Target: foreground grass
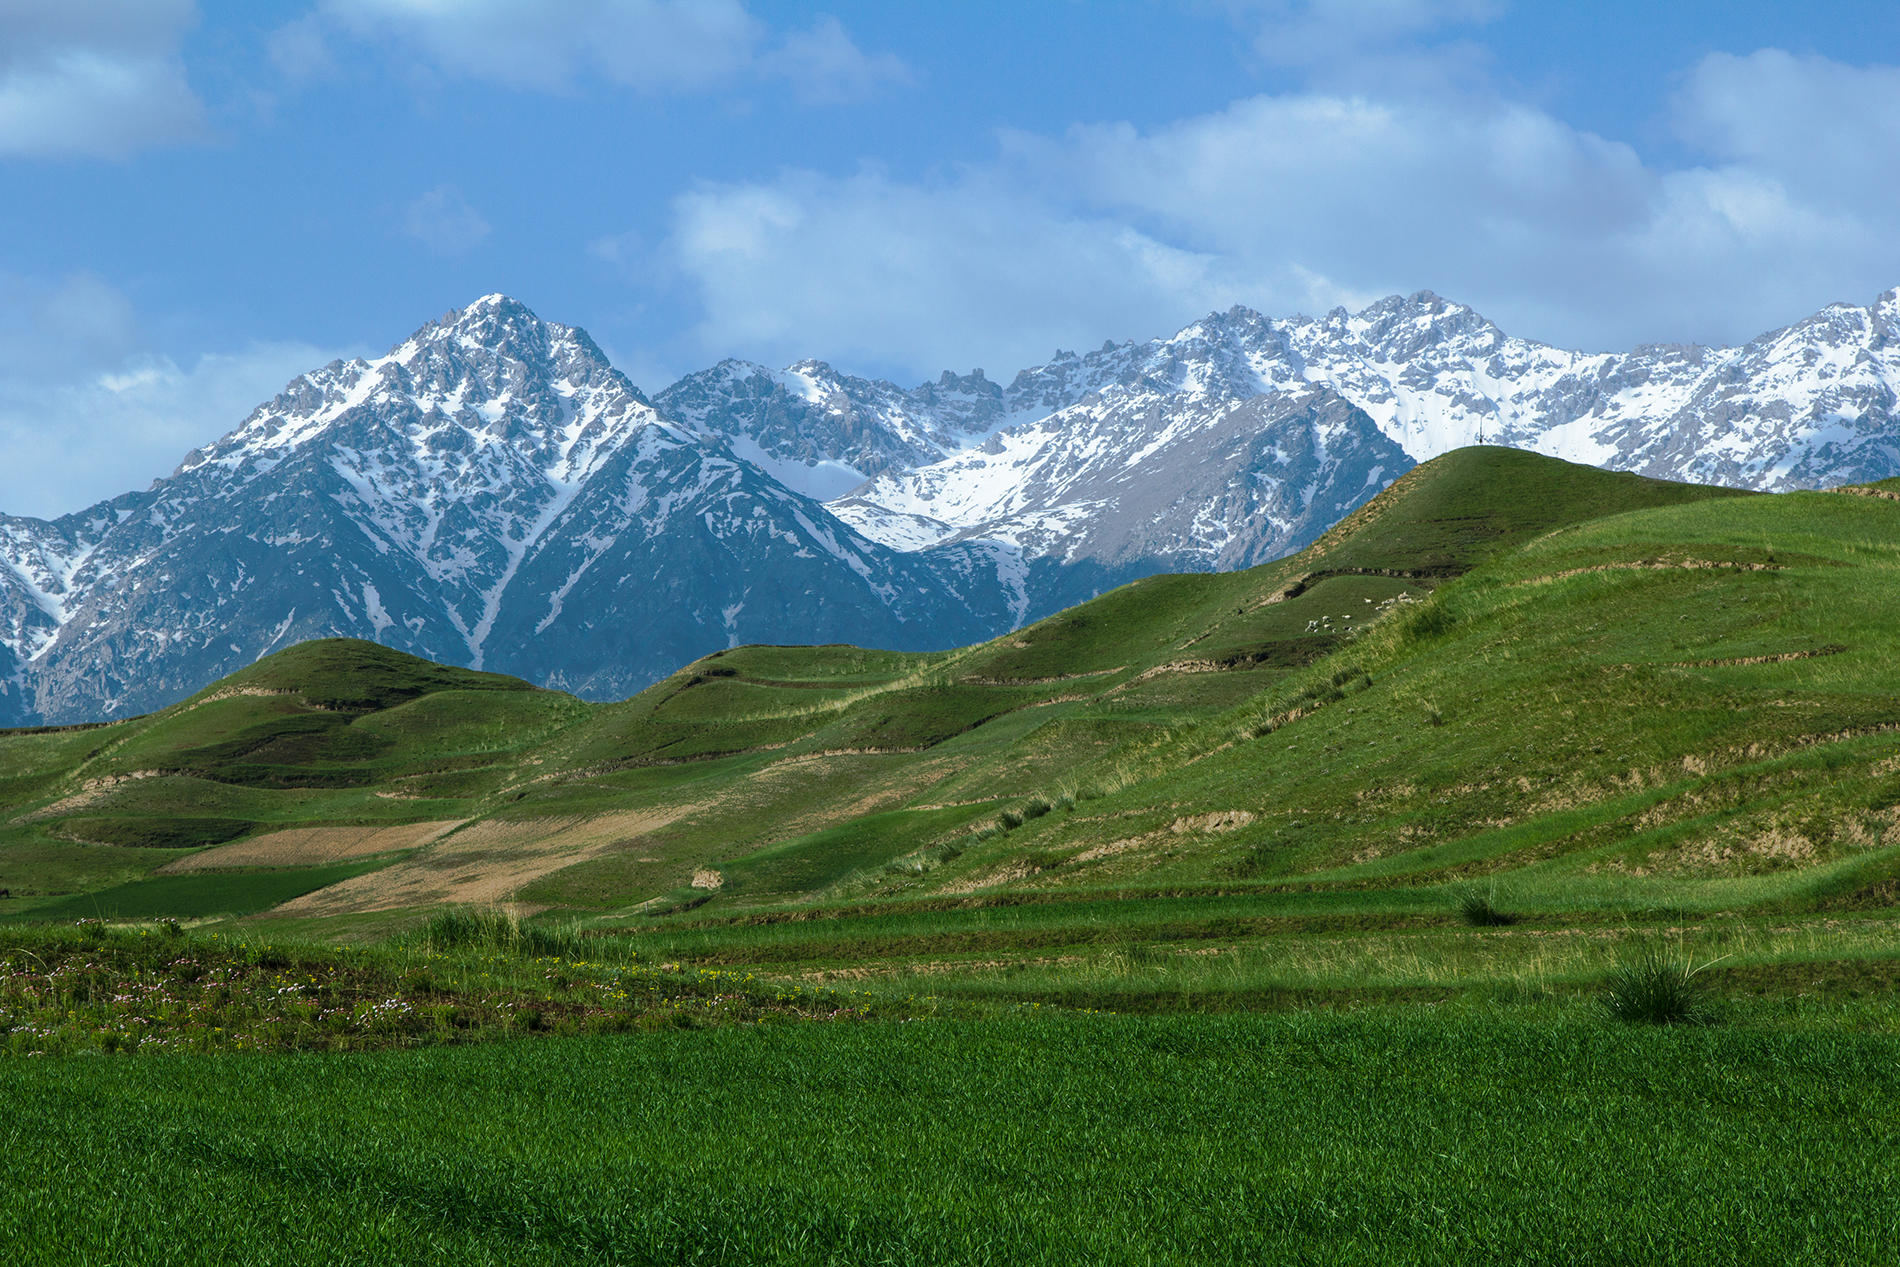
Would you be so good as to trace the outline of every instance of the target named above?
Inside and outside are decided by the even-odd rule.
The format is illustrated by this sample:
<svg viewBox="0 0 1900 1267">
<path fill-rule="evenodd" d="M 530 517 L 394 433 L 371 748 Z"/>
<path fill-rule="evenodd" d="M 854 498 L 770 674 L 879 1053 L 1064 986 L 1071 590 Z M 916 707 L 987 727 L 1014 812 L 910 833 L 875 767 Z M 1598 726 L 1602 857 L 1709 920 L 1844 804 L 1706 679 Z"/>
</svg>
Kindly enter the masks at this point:
<svg viewBox="0 0 1900 1267">
<path fill-rule="evenodd" d="M 0 935 L 0 1052 L 26 1056 L 183 1051 L 356 1051 L 525 1037 L 813 1019 L 859 1019 L 877 1010 L 866 996 L 778 985 L 741 972 L 642 965 L 623 952 L 615 964 L 533 953 L 534 938 L 512 948 L 482 942 L 442 945 L 426 934 L 411 945 L 355 950 L 276 944 L 219 934 L 188 936 L 174 924 L 157 931 L 99 927 L 7 931 Z"/>
<path fill-rule="evenodd" d="M 1826 1263 L 1880 1261 L 1900 1239 L 1900 1040 L 1879 1035 L 1611 1027 L 1601 1022 L 1441 1016 L 1422 1010 L 1343 1016 L 1114 1018 L 1068 1016 L 864 1026 L 770 1026 L 381 1053 L 4 1062 L 0 1071 L 10 1112 L 0 1121 L 0 1219 L 17 1259 L 44 1263 L 567 1262 L 840 1263 L 1671 1262 Z"/>
</svg>

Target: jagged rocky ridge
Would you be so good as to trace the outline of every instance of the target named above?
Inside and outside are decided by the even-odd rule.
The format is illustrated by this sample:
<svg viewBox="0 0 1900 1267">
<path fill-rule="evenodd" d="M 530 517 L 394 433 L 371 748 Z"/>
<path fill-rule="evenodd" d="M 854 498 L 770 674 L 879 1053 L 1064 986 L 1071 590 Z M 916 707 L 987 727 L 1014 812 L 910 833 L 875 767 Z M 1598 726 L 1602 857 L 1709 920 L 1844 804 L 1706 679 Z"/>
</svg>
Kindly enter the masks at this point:
<svg viewBox="0 0 1900 1267">
<path fill-rule="evenodd" d="M 305 376 L 159 484 L 54 521 L 0 517 L 0 724 L 110 717 L 161 705 L 291 640 L 337 634 L 369 637 L 440 660 L 506 671 L 599 698 L 627 693 L 714 647 L 745 641 L 844 641 L 916 649 L 975 641 L 1152 571 L 1242 567 L 1299 549 L 1418 461 L 1481 439 L 1650 475 L 1774 490 L 1864 481 L 1900 473 L 1894 418 L 1900 291 L 1861 309 L 1841 304 L 1733 350 L 1658 345 L 1616 355 L 1569 352 L 1507 336 L 1472 310 L 1423 292 L 1349 313 L 1274 321 L 1239 306 L 1165 338 L 1059 355 L 1001 385 L 977 371 L 906 390 L 806 360 L 781 371 L 729 360 L 645 399 L 584 336 L 494 295 L 425 327 L 379 360 L 339 362 Z"/>
</svg>

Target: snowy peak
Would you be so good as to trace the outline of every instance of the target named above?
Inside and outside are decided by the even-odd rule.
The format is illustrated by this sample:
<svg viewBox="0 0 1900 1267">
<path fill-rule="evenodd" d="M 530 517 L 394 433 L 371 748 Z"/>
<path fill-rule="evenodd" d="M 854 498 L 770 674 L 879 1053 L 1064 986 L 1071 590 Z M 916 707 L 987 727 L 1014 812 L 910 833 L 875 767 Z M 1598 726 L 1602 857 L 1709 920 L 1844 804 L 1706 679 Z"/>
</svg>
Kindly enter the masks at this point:
<svg viewBox="0 0 1900 1267">
<path fill-rule="evenodd" d="M 300 377 L 223 439 L 186 457 L 179 474 L 213 462 L 233 469 L 260 458 L 281 460 L 281 452 L 326 437 L 339 422 L 374 418 L 405 439 L 417 454 L 449 454 L 501 446 L 556 481 L 573 482 L 637 429 L 660 421 L 643 395 L 613 367 L 583 330 L 542 321 L 525 307 L 504 296 L 490 295 L 423 327 L 379 359 L 339 361 Z"/>
<path fill-rule="evenodd" d="M 1236 306 L 1225 313 L 1213 313 L 1170 337 L 1141 343 L 1106 344 L 1099 350 L 1082 355 L 1060 351 L 1049 363 L 1021 371 L 1008 387 L 1007 399 L 1013 418 L 1031 418 L 1065 409 L 1103 392 L 1180 396 L 1213 400 L 1240 400 L 1298 379 L 1297 369 L 1279 327 L 1251 309 Z"/>
<path fill-rule="evenodd" d="M 281 646 L 312 637 L 357 636 L 473 668 L 502 668 L 601 697 L 628 694 L 719 645 L 804 638 L 926 650 L 983 639 L 1010 619 L 993 552 L 973 548 L 923 560 L 870 541 L 771 472 L 769 456 L 745 429 L 722 437 L 717 409 L 683 410 L 697 426 L 670 421 L 617 372 L 581 330 L 544 321 L 507 296 L 492 295 L 425 325 L 380 357 L 339 361 L 303 375 L 152 489 L 56 522 L 0 519 L 0 721 L 109 717 L 167 704 Z M 709 403 L 765 402 L 758 433 L 777 442 L 835 435 L 890 447 L 951 432 L 981 392 L 981 376 L 939 383 L 934 413 L 891 385 L 848 378 L 815 361 L 777 373 L 729 361 L 710 374 Z"/>
<path fill-rule="evenodd" d="M 1506 338 L 1499 329 L 1471 308 L 1445 300 L 1427 289 L 1406 297 L 1390 296 L 1372 305 L 1350 319 L 1347 326 L 1360 344 L 1377 351 L 1377 359 L 1393 362 L 1412 360 L 1434 346 L 1455 347 L 1459 355 L 1483 354 L 1498 349 Z"/>
</svg>

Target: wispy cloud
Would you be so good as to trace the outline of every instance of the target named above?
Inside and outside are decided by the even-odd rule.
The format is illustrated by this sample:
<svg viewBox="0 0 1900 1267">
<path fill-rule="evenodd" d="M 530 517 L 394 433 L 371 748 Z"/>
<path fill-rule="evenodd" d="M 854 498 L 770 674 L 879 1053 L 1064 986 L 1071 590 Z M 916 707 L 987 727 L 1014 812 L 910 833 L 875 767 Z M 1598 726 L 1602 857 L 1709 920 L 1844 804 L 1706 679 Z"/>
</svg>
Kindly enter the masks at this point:
<svg viewBox="0 0 1900 1267">
<path fill-rule="evenodd" d="M 172 471 L 185 453 L 232 429 L 262 401 L 273 398 L 291 379 L 341 354 L 299 342 L 256 342 L 234 351 L 205 355 L 184 366 L 151 348 L 129 298 L 99 278 L 81 273 L 55 282 L 0 277 L 0 453 L 0 512 L 54 517 L 145 485 Z"/>
<path fill-rule="evenodd" d="M 456 253 L 473 248 L 489 236 L 492 227 L 467 201 L 456 187 L 442 184 L 409 203 L 405 210 L 405 228 L 408 234 L 435 251 L 446 254 Z"/>
<path fill-rule="evenodd" d="M 590 78 L 649 94 L 710 91 L 750 81 L 785 80 L 805 100 L 832 101 L 863 98 L 883 84 L 909 82 L 909 71 L 895 55 L 864 53 L 834 18 L 822 18 L 808 30 L 778 35 L 738 0 L 475 0 L 451 5 L 434 0 L 324 0 L 318 11 L 323 30 L 293 23 L 281 33 L 287 68 L 334 56 L 323 41 L 326 29 L 359 39 L 393 40 L 442 74 L 522 90 L 568 92 Z"/>
<path fill-rule="evenodd" d="M 908 65 L 891 53 L 871 55 L 858 48 L 835 17 L 822 17 L 807 31 L 788 33 L 781 45 L 759 56 L 757 64 L 762 74 L 784 78 L 799 96 L 814 103 L 859 100 L 870 96 L 884 84 L 903 85 L 914 82 Z"/>
<path fill-rule="evenodd" d="M 204 134 L 204 109 L 188 81 L 177 51 L 182 35 L 197 19 L 191 0 L 7 0 L 0 4 L 0 155 L 124 157 L 139 150 L 197 139 Z"/>
<path fill-rule="evenodd" d="M 998 374 L 1044 358 L 1056 345 L 1073 346 L 1104 330 L 1145 330 L 1159 315 L 1192 311 L 1230 300 L 1209 256 L 1163 243 L 1113 218 L 1079 218 L 1005 181 L 974 173 L 941 188 L 911 185 L 870 173 L 842 180 L 795 172 L 768 183 L 710 186 L 677 199 L 670 258 L 697 291 L 706 313 L 696 335 L 703 356 L 744 354 L 780 363 L 806 355 L 825 355 L 858 366 L 885 366 L 920 377 L 981 364 Z"/>
</svg>

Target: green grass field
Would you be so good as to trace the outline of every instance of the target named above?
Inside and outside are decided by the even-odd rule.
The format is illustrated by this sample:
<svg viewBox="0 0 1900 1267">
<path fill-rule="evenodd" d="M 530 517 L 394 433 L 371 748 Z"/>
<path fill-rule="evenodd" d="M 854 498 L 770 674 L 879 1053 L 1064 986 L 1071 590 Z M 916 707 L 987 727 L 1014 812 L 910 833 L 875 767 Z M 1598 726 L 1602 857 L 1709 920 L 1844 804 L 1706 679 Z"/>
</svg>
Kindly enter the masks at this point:
<svg viewBox="0 0 1900 1267">
<path fill-rule="evenodd" d="M 38 905 L 25 914 L 10 917 L 15 921 L 52 922 L 97 919 L 111 920 L 196 919 L 212 916 L 240 916 L 266 910 L 298 896 L 376 868 L 377 863 L 365 862 L 327 867 L 308 867 L 279 871 L 174 875 L 143 879 Z"/>
<path fill-rule="evenodd" d="M 1613 1029 L 1575 1019 L 1442 1018 L 1418 1013 L 1137 1019 L 1093 1016 L 736 1028 L 350 1056 L 189 1056 L 6 1063 L 0 1213 L 16 1259 L 41 1263 L 1052 1263 L 1830 1263 L 1887 1261 L 1900 1241 L 1896 1039 L 1848 1033 Z"/>
</svg>

